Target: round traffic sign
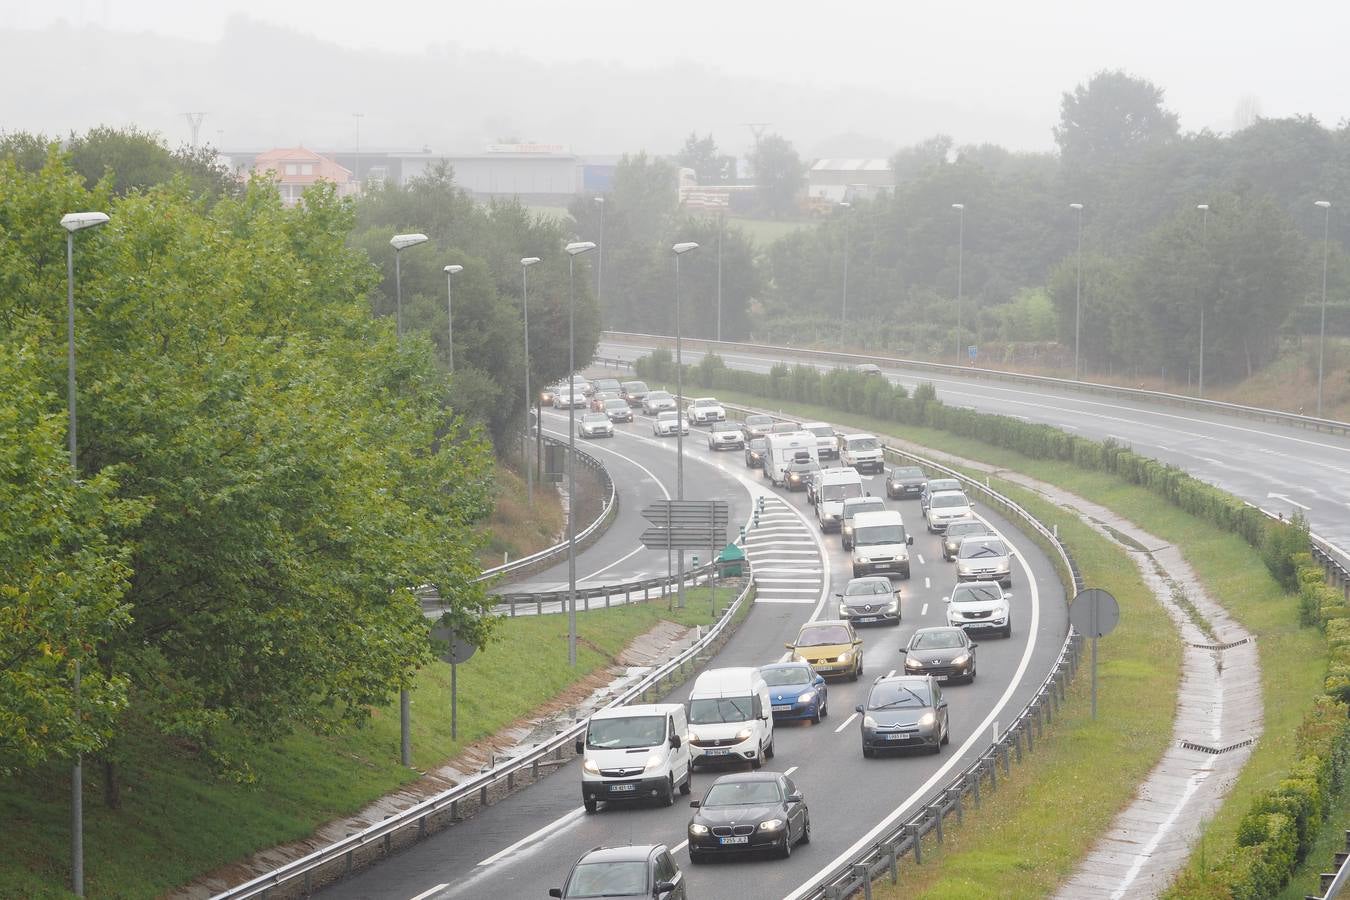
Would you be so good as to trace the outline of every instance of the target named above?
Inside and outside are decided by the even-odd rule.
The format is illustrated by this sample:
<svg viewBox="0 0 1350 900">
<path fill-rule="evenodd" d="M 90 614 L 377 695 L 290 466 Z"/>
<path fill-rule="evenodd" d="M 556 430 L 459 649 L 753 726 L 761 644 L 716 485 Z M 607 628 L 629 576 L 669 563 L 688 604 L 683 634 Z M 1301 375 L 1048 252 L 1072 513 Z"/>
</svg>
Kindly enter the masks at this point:
<svg viewBox="0 0 1350 900">
<path fill-rule="evenodd" d="M 1118 602 L 1108 591 L 1093 588 L 1083 590 L 1076 595 L 1070 606 L 1069 619 L 1074 628 L 1087 637 L 1101 637 L 1110 633 L 1119 622 L 1120 612 Z"/>
<path fill-rule="evenodd" d="M 440 659 L 445 662 L 453 664 L 462 664 L 472 657 L 477 648 L 475 644 L 457 638 L 448 626 L 440 625 L 431 628 L 430 635 L 431 639 Z"/>
</svg>

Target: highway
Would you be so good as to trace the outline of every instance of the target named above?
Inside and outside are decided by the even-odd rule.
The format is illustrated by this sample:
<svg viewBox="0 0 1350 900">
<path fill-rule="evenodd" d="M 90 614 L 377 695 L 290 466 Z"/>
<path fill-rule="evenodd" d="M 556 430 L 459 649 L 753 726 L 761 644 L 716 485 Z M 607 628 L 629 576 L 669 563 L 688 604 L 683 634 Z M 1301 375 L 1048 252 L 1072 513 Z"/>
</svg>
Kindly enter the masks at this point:
<svg viewBox="0 0 1350 900">
<path fill-rule="evenodd" d="M 1036 545 L 982 505 L 976 510 L 1016 546 L 1013 638 L 978 637 L 979 677 L 975 684 L 949 687 L 952 744 L 940 754 L 862 759 L 854 705 L 862 701 L 872 678 L 901 667 L 900 648 L 917 627 L 944 623 L 944 598 L 954 580 L 953 564 L 942 562 L 938 539 L 926 532 L 916 501 L 889 501 L 904 514 L 915 540 L 911 580 L 901 582 L 903 622 L 899 627 L 863 627 L 865 677 L 858 682 L 831 681 L 828 717 L 819 725 L 785 725 L 775 730 L 776 756 L 766 768 L 792 773 L 811 810 L 812 841 L 787 859 L 741 858 L 692 867 L 682 845 L 691 812 L 683 797 L 671 808 L 648 805 L 602 809 L 589 816 L 581 808 L 579 762 L 572 760 L 552 776 L 324 892 L 328 898 L 420 898 L 545 897 L 583 852 L 600 845 L 661 841 L 674 848 L 693 897 L 782 898 L 865 840 L 879 821 L 910 813 L 991 741 L 995 732 L 1026 703 L 1054 662 L 1067 629 L 1065 599 L 1052 566 Z M 741 452 L 710 453 L 698 428 L 686 442 L 686 497 L 724 497 L 748 511 L 752 496 L 769 496 L 760 527 L 751 533 L 750 556 L 766 579 L 760 601 L 711 666 L 755 665 L 778 660 L 803 621 L 832 615 L 827 603 L 852 574 L 837 534 L 821 535 L 803 495 L 770 490 L 755 471 L 745 469 Z M 649 421 L 640 418 L 612 440 L 586 443 L 609 464 L 622 456 L 662 484 L 640 486 L 643 491 L 673 490 L 673 440 L 652 438 Z M 694 777 L 694 797 L 706 790 L 717 773 L 700 769 Z M 621 532 L 612 535 L 614 560 L 630 551 Z M 885 496 L 882 476 L 865 477 L 872 495 Z M 612 468 L 627 505 L 633 485 Z M 688 684 L 665 699 L 684 701 Z"/>
<path fill-rule="evenodd" d="M 882 366 L 887 378 L 912 390 L 921 383 L 932 382 L 942 403 L 1049 424 L 1097 440 L 1113 439 L 1146 455 L 1174 465 L 1259 507 L 1288 516 L 1298 511 L 1306 515 L 1314 532 L 1343 550 L 1350 549 L 1350 437 L 1207 412 L 1108 398 L 1061 388 L 1006 383 L 982 378 Z M 824 371 L 836 366 L 775 354 L 736 350 L 720 354 L 729 367 L 766 372 L 777 362 L 814 364 Z M 630 360 L 645 355 L 656 342 L 643 343 L 602 341 L 596 356 Z M 686 341 L 683 353 L 686 364 L 696 363 L 703 358 L 702 342 Z"/>
</svg>

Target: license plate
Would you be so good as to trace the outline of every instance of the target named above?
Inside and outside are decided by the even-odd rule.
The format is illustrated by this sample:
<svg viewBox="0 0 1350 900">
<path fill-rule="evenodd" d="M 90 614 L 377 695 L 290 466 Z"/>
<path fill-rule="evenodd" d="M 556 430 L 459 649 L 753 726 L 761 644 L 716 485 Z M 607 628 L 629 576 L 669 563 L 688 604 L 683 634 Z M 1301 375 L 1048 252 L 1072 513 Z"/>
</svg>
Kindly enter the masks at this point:
<svg viewBox="0 0 1350 900">
<path fill-rule="evenodd" d="M 731 750 L 724 748 L 705 749 L 702 754 L 709 756 L 720 756 L 729 754 Z"/>
<path fill-rule="evenodd" d="M 611 784 L 608 789 L 612 792 L 630 792 L 635 791 L 637 785 L 631 784 Z"/>
<path fill-rule="evenodd" d="M 888 734 L 884 735 L 885 739 L 890 741 L 903 740 L 907 740 L 910 735 L 903 733 L 897 734 Z"/>
<path fill-rule="evenodd" d="M 860 623 L 873 623 L 879 621 L 879 617 L 873 616 L 863 617 L 856 620 Z"/>
<path fill-rule="evenodd" d="M 725 845 L 748 844 L 748 836 L 732 836 L 730 837 L 723 837 L 719 839 L 720 845 Z"/>
<path fill-rule="evenodd" d="M 945 682 L 949 680 L 949 675 L 936 675 L 936 680 L 940 682 Z"/>
<path fill-rule="evenodd" d="M 772 712 L 790 712 L 792 709 L 792 705 L 772 705 Z"/>
</svg>

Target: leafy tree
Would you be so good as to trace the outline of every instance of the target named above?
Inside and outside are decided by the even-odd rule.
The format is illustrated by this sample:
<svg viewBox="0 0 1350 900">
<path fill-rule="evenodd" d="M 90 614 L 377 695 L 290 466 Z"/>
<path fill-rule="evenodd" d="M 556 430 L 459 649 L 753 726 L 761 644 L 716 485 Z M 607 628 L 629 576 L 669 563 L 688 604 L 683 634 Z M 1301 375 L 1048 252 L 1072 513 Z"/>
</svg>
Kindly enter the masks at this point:
<svg viewBox="0 0 1350 900">
<path fill-rule="evenodd" d="M 797 211 L 797 197 L 804 180 L 805 168 L 794 146 L 781 135 L 769 134 L 759 138 L 750 157 L 750 166 L 755 179 L 757 204 L 763 213 L 776 218 L 792 217 Z"/>
<path fill-rule="evenodd" d="M 675 161 L 678 166 L 695 170 L 700 185 L 730 184 L 736 180 L 736 158 L 732 155 L 720 154 L 711 134 L 701 139 L 694 132 L 687 137 L 684 147 L 675 155 Z"/>
<path fill-rule="evenodd" d="M 1143 147 L 1171 141 L 1178 132 L 1178 117 L 1162 107 L 1164 91 L 1147 80 L 1117 70 L 1097 72 L 1085 85 L 1079 84 L 1073 92 L 1062 95 L 1060 123 L 1053 131 L 1065 164 L 1071 168 L 1082 170 L 1118 164 Z"/>
<path fill-rule="evenodd" d="M 937 134 L 911 146 L 902 148 L 893 155 L 890 161 L 896 184 L 902 184 L 924 177 L 931 169 L 947 164 L 955 142 L 949 135 Z"/>
</svg>

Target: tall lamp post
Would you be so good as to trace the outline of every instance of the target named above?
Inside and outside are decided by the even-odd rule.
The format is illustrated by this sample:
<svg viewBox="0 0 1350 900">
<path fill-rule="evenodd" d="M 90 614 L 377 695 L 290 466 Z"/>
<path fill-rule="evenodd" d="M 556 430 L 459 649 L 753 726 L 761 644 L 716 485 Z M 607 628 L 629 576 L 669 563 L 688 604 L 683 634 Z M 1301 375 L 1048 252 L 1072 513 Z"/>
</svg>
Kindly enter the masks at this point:
<svg viewBox="0 0 1350 900">
<path fill-rule="evenodd" d="M 597 245 L 593 242 L 573 242 L 564 247 L 569 256 L 569 360 L 568 419 L 569 423 L 567 468 L 568 486 L 568 513 L 567 517 L 569 585 L 568 602 L 568 661 L 570 666 L 575 666 L 577 661 L 576 654 L 577 630 L 576 625 L 575 506 L 574 464 L 575 460 L 575 406 L 574 402 L 575 382 L 575 349 L 574 326 L 575 308 L 574 263 L 576 256 L 594 250 Z"/>
<path fill-rule="evenodd" d="M 1069 207 L 1077 213 L 1077 240 L 1076 273 L 1075 326 L 1074 343 L 1074 378 L 1076 382 L 1080 377 L 1080 345 L 1081 323 L 1081 298 L 1082 272 L 1081 265 L 1082 235 L 1082 219 L 1083 203 L 1070 203 Z"/>
<path fill-rule="evenodd" d="M 1318 417 L 1322 415 L 1324 357 L 1327 285 L 1327 268 L 1329 241 L 1329 217 L 1331 202 L 1324 200 L 1315 201 L 1315 205 L 1324 210 L 1324 248 L 1322 274 L 1321 322 L 1319 334 L 1318 376 L 1316 400 L 1316 408 Z"/>
<path fill-rule="evenodd" d="M 716 339 L 719 343 L 722 339 L 723 300 L 722 289 L 722 268 L 725 215 L 719 211 L 718 220 L 717 263 L 717 306 Z"/>
<path fill-rule="evenodd" d="M 1201 285 L 1201 294 L 1199 300 L 1200 311 L 1199 330 L 1199 338 L 1198 387 L 1197 396 L 1203 396 L 1204 387 L 1205 337 L 1205 322 L 1206 300 L 1203 279 Z M 1207 240 L 1207 220 L 1210 209 L 1209 204 L 1197 204 L 1196 209 L 1202 213 L 1202 252 L 1208 261 Z"/>
<path fill-rule="evenodd" d="M 530 410 L 532 399 L 530 384 L 528 305 L 528 268 L 539 263 L 541 258 L 533 257 L 525 257 L 520 260 L 523 282 L 522 305 L 524 339 L 525 425 L 522 441 L 522 460 L 527 476 L 527 503 L 529 508 L 533 509 L 533 476 L 534 468 L 529 459 Z"/>
<path fill-rule="evenodd" d="M 396 257 L 396 335 L 401 338 L 402 329 L 401 308 L 401 252 L 405 249 L 426 242 L 429 238 L 423 233 L 410 233 L 408 234 L 397 234 L 390 239 L 390 245 L 394 248 Z"/>
<path fill-rule="evenodd" d="M 76 366 L 74 331 L 74 272 L 73 257 L 75 232 L 102 225 L 109 221 L 109 216 L 101 212 L 66 213 L 60 220 L 67 233 L 67 336 L 69 443 L 69 453 L 73 479 L 78 479 L 77 457 Z M 72 798 L 72 890 L 77 896 L 84 897 L 82 822 L 82 754 L 77 752 L 72 770 L 71 784 Z M 73 693 L 78 723 L 80 706 L 81 662 L 78 656 L 74 660 Z"/>
<path fill-rule="evenodd" d="M 958 275 L 957 308 L 956 349 L 958 365 L 961 359 L 962 339 L 962 304 L 963 282 L 963 253 L 964 231 L 964 211 L 965 207 L 963 203 L 952 203 L 951 208 L 958 211 L 959 217 L 958 246 Z"/>
<path fill-rule="evenodd" d="M 696 242 L 681 242 L 673 245 L 672 250 L 675 256 L 675 322 L 676 354 L 675 358 L 676 372 L 676 434 L 677 500 L 684 500 L 683 467 L 683 434 L 685 410 L 682 389 L 682 346 L 680 280 L 680 260 L 684 254 L 699 247 Z M 678 572 L 679 578 L 677 584 L 678 606 L 684 608 L 684 549 L 678 552 Z"/>
<path fill-rule="evenodd" d="M 603 320 L 604 320 L 606 312 L 603 301 L 603 287 L 604 265 L 603 259 L 605 211 L 606 204 L 604 196 L 597 196 L 593 198 L 600 209 L 600 219 L 599 238 L 597 258 L 597 279 L 596 302 Z M 613 321 L 608 324 L 613 328 Z"/>
<path fill-rule="evenodd" d="M 447 276 L 447 296 L 448 340 L 447 347 L 448 369 L 453 373 L 453 325 L 452 282 L 453 276 L 463 271 L 463 265 L 446 265 L 443 270 Z"/>
<path fill-rule="evenodd" d="M 848 214 L 851 210 L 851 203 L 842 200 L 837 206 L 844 211 L 843 225 L 844 229 L 844 245 L 842 291 L 841 312 L 841 339 L 840 344 L 841 348 L 845 345 L 847 332 L 846 327 L 848 276 L 850 231 Z"/>
<path fill-rule="evenodd" d="M 364 117 L 364 113 L 358 112 L 351 113 L 355 120 L 355 150 L 354 173 L 357 186 L 357 193 L 361 194 L 360 153 L 360 120 Z"/>
</svg>

